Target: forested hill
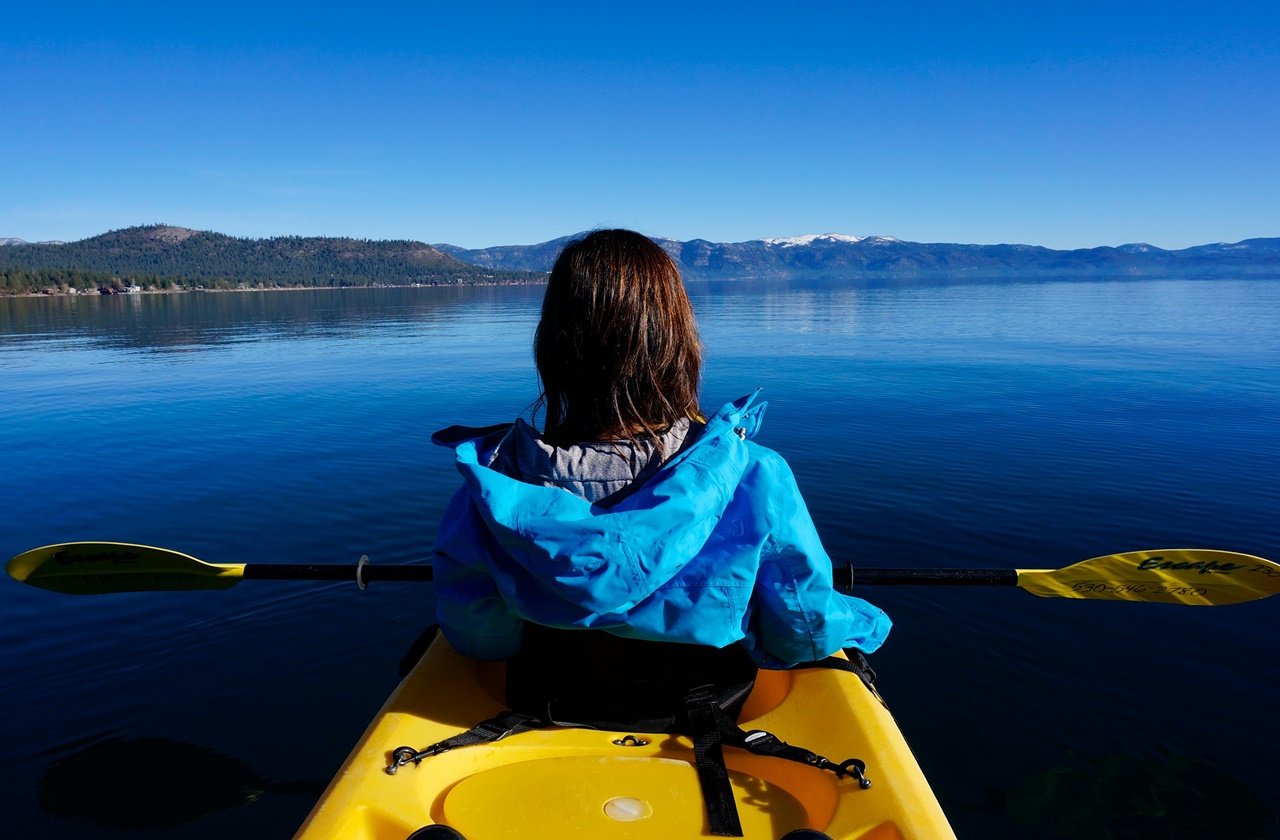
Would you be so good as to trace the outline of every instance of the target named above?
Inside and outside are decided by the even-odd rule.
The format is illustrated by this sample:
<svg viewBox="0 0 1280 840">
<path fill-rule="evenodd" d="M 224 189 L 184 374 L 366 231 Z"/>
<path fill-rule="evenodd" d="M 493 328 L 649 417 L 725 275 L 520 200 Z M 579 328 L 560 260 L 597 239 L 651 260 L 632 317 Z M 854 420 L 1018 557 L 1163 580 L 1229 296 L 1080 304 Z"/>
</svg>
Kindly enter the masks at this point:
<svg viewBox="0 0 1280 840">
<path fill-rule="evenodd" d="M 544 278 L 540 272 L 498 270 L 466 264 L 426 243 L 407 241 L 380 241 L 319 237 L 285 237 L 266 239 L 241 239 L 217 233 L 164 225 L 152 225 L 119 230 L 76 242 L 53 244 L 10 244 L 0 247 L 0 293 L 17 293 L 55 288 L 93 288 L 104 285 L 136 285 L 146 288 L 263 288 L 309 286 L 356 286 L 514 282 L 535 282 Z"/>
</svg>

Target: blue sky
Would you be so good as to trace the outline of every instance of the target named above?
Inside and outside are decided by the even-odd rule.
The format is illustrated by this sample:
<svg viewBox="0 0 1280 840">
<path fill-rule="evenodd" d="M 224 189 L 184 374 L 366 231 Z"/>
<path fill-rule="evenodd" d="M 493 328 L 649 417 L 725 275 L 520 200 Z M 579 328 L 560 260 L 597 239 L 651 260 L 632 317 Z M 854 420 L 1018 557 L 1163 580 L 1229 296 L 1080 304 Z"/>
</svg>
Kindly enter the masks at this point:
<svg viewBox="0 0 1280 840">
<path fill-rule="evenodd" d="M 24 3 L 0 19 L 0 237 L 71 240 L 134 224 L 163 222 L 251 237 L 299 234 L 414 239 L 473 247 L 533 243 L 604 224 L 633 227 L 652 235 L 729 241 L 820 232 L 889 235 L 916 241 L 1021 242 L 1067 248 L 1144 241 L 1168 248 L 1280 234 L 1280 7 L 1273 3 L 609 3 L 327 4 L 321 3 Z"/>
</svg>

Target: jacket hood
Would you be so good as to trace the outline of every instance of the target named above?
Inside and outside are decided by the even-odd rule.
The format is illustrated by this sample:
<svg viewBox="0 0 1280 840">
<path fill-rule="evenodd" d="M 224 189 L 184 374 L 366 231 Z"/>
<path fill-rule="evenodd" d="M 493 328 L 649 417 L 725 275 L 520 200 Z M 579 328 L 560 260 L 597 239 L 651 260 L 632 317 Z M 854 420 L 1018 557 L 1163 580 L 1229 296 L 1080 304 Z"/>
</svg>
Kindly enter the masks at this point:
<svg viewBox="0 0 1280 840">
<path fill-rule="evenodd" d="M 476 429 L 455 426 L 433 435 L 433 442 L 454 448 L 458 469 L 492 539 L 506 556 L 565 604 L 565 617 L 587 610 L 599 614 L 625 611 L 671 580 L 700 552 L 731 501 L 750 459 L 747 441 L 758 432 L 767 402 L 756 402 L 757 392 L 727 404 L 709 418 L 703 434 L 631 488 L 625 498 L 607 506 L 590 502 L 561 486 L 545 486 L 522 481 L 492 467 L 514 427 L 512 423 Z M 529 619 L 554 623 L 553 609 Z M 500 589 L 507 589 L 500 575 L 495 575 Z"/>
</svg>

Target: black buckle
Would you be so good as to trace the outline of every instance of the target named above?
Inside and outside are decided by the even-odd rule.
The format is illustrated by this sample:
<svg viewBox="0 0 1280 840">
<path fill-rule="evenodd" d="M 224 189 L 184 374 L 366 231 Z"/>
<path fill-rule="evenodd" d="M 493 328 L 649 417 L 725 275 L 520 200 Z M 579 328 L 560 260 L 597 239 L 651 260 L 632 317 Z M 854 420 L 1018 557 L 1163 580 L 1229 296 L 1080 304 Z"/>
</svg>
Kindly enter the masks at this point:
<svg viewBox="0 0 1280 840">
<path fill-rule="evenodd" d="M 745 733 L 743 740 L 744 744 L 751 745 L 751 749 L 758 749 L 766 752 L 775 750 L 780 747 L 784 747 L 788 746 L 773 734 L 763 730 L 752 730 Z"/>
<path fill-rule="evenodd" d="M 713 686 L 709 684 L 690 689 L 685 696 L 685 700 L 686 708 L 710 707 L 716 705 L 716 696 L 713 692 Z"/>
<path fill-rule="evenodd" d="M 486 736 L 480 743 L 500 740 L 513 732 L 515 727 L 505 722 L 491 719 L 482 722 L 473 727 L 472 732 L 478 734 L 482 734 Z"/>
</svg>

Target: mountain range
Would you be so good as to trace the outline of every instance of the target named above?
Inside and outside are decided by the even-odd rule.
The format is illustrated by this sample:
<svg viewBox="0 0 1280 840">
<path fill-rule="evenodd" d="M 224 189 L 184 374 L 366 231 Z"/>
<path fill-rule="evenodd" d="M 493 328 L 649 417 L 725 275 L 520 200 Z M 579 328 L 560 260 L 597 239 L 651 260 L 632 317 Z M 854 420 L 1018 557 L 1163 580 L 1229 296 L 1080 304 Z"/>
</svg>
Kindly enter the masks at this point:
<svg viewBox="0 0 1280 840">
<path fill-rule="evenodd" d="M 685 276 L 691 279 L 797 278 L 814 279 L 935 278 L 1022 277 L 1223 276 L 1280 274 L 1280 238 L 1254 239 L 1168 250 L 1145 244 L 1066 250 L 1019 244 L 985 245 L 911 242 L 883 236 L 862 237 L 837 234 L 814 234 L 722 244 L 701 239 L 683 241 L 664 239 L 656 240 L 679 264 Z M 442 251 L 472 265 L 513 270 L 548 271 L 559 251 L 574 235 L 535 245 L 466 249 L 446 244 L 435 245 Z"/>
<path fill-rule="evenodd" d="M 532 245 L 514 245 L 475 249 L 405 240 L 381 241 L 328 237 L 288 237 L 248 239 L 169 225 L 152 225 L 122 229 L 71 243 L 32 243 L 0 238 L 0 291 L 16 292 L 55 288 L 84 288 L 123 282 L 160 288 L 390 285 L 534 282 L 541 280 L 564 245 L 582 233 Z M 1063 251 L 1031 245 L 919 243 L 884 236 L 810 235 L 729 243 L 657 239 L 689 279 L 790 279 L 842 281 L 1032 277 L 1236 277 L 1280 274 L 1280 238 L 1264 238 L 1167 250 L 1144 243 Z"/>
</svg>

